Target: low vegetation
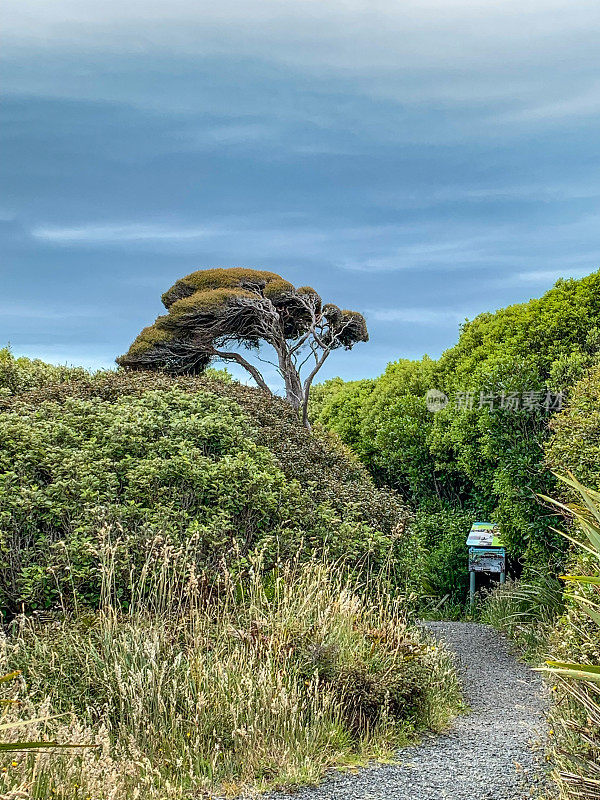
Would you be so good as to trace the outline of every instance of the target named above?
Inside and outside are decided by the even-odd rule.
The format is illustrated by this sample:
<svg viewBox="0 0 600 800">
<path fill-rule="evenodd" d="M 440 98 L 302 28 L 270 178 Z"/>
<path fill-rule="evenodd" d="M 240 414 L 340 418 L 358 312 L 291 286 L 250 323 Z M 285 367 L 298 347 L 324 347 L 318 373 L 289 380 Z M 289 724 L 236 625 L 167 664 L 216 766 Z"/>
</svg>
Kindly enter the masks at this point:
<svg viewBox="0 0 600 800">
<path fill-rule="evenodd" d="M 89 379 L 89 373 L 83 368 L 50 365 L 38 359 L 31 359 L 23 357 L 15 358 L 8 347 L 2 347 L 0 351 L 0 399 L 16 395 L 20 393 L 43 387 L 53 383 L 73 382 L 79 380 Z"/>
<path fill-rule="evenodd" d="M 592 800 L 598 797 L 600 750 L 600 493 L 583 487 L 577 480 L 570 478 L 563 483 L 577 499 L 568 505 L 555 501 L 548 501 L 566 515 L 566 522 L 572 523 L 564 534 L 573 544 L 574 548 L 569 560 L 573 573 L 561 577 L 568 587 L 564 595 L 553 578 L 541 577 L 534 583 L 518 582 L 495 591 L 486 601 L 484 618 L 506 632 L 532 661 L 546 664 L 542 669 L 548 676 L 551 688 L 549 759 L 561 800 Z"/>
<path fill-rule="evenodd" d="M 517 646 L 524 657 L 533 664 L 539 664 L 548 653 L 549 640 L 555 629 L 558 620 L 565 608 L 562 583 L 555 576 L 541 573 L 526 580 L 512 580 L 492 590 L 484 599 L 481 612 L 482 621 L 492 625 L 507 635 Z"/>
<path fill-rule="evenodd" d="M 396 492 L 376 487 L 358 459 L 332 435 L 308 433 L 289 404 L 213 373 L 201 378 L 118 372 L 89 374 L 14 358 L 4 350 L 0 410 L 0 601 L 7 624 L 0 650 L 0 671 L 20 676 L 4 686 L 2 731 L 8 751 L 0 769 L 0 797 L 74 800 L 175 800 L 315 782 L 330 768 L 387 758 L 421 731 L 442 729 L 461 704 L 456 676 L 446 652 L 408 621 L 404 587 L 410 561 L 405 509 Z M 36 740 L 70 747 L 42 752 L 24 746 Z"/>
<path fill-rule="evenodd" d="M 160 556 L 151 552 L 136 578 L 128 611 L 124 612 L 119 601 L 115 565 L 119 543 L 107 543 L 101 555 L 103 583 L 99 610 L 42 623 L 30 617 L 16 618 L 1 657 L 6 669 L 22 668 L 24 677 L 18 715 L 68 714 L 43 724 L 36 721 L 19 731 L 31 738 L 48 737 L 97 747 L 55 757 L 27 752 L 6 759 L 0 773 L 0 792 L 27 786 L 32 798 L 91 798 L 95 800 L 200 797 L 215 792 L 235 795 L 243 789 L 295 785 L 317 781 L 328 767 L 350 765 L 369 758 L 390 758 L 398 745 L 408 742 L 420 729 L 440 730 L 460 703 L 457 682 L 447 655 L 425 635 L 408 626 L 403 606 L 375 577 L 364 586 L 337 565 L 318 560 L 305 564 L 289 563 L 266 574 L 260 563 L 243 582 L 226 570 L 219 573 L 219 584 L 208 589 L 188 565 L 189 578 L 183 586 L 178 578 L 187 555 L 163 549 Z"/>
</svg>

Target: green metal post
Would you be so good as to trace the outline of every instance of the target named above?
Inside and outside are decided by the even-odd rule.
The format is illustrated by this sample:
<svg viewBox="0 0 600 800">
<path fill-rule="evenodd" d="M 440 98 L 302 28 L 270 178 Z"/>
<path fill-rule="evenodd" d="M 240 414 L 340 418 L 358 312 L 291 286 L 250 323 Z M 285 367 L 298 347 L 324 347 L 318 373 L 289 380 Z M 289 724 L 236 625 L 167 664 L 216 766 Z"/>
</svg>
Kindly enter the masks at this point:
<svg viewBox="0 0 600 800">
<path fill-rule="evenodd" d="M 504 584 L 506 579 L 506 574 L 505 572 L 501 572 L 500 575 L 500 584 Z"/>
<path fill-rule="evenodd" d="M 474 605 L 475 599 L 475 583 L 476 575 L 475 571 L 471 570 L 470 573 L 470 606 L 472 610 Z"/>
</svg>

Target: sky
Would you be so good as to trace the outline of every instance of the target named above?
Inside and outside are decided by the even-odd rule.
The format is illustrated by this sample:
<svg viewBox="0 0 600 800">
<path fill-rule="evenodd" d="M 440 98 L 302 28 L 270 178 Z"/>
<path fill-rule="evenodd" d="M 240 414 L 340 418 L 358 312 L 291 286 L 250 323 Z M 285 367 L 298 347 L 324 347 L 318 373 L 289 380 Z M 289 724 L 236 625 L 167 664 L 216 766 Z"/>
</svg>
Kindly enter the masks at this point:
<svg viewBox="0 0 600 800">
<path fill-rule="evenodd" d="M 135 336 L 161 312 L 160 294 L 180 277 L 203 267 L 245 266 L 276 271 L 297 285 L 313 285 L 327 301 L 365 313 L 371 342 L 332 355 L 320 377 L 355 378 L 379 375 L 390 360 L 436 356 L 455 342 L 463 319 L 543 294 L 560 277 L 580 277 L 600 268 L 600 70 L 598 56 L 600 5 L 596 0 L 299 0 L 128 0 L 5 0 L 1 50 L 0 205 L 0 346 L 9 342 L 15 354 L 92 367 L 110 367 Z"/>
</svg>

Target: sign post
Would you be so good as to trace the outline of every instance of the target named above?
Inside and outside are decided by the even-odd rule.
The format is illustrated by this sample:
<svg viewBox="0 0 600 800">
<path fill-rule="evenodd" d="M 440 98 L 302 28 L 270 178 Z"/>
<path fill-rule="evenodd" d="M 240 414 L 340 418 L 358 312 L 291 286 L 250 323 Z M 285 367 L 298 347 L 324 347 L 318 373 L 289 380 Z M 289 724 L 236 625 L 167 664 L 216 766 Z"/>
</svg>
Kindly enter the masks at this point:
<svg viewBox="0 0 600 800">
<path fill-rule="evenodd" d="M 470 607 L 473 608 L 475 599 L 476 579 L 476 573 L 485 572 L 499 575 L 500 583 L 504 583 L 506 574 L 506 552 L 500 537 L 499 529 L 495 524 L 487 522 L 475 522 L 470 531 L 466 543 L 469 548 L 470 596 Z"/>
</svg>

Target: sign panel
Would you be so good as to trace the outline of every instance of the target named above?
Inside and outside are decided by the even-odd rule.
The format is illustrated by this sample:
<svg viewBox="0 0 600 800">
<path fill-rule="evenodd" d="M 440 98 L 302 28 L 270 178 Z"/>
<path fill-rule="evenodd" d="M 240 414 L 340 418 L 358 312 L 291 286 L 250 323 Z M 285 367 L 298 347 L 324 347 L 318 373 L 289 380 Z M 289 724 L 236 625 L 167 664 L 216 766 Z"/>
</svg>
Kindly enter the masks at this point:
<svg viewBox="0 0 600 800">
<path fill-rule="evenodd" d="M 472 527 L 467 540 L 467 545 L 477 547 L 502 547 L 502 543 L 500 537 L 498 528 L 494 523 L 482 522 L 475 522 Z"/>
<path fill-rule="evenodd" d="M 475 572 L 504 573 L 506 560 L 504 548 L 489 548 L 471 547 L 469 550 L 469 570 Z"/>
</svg>

